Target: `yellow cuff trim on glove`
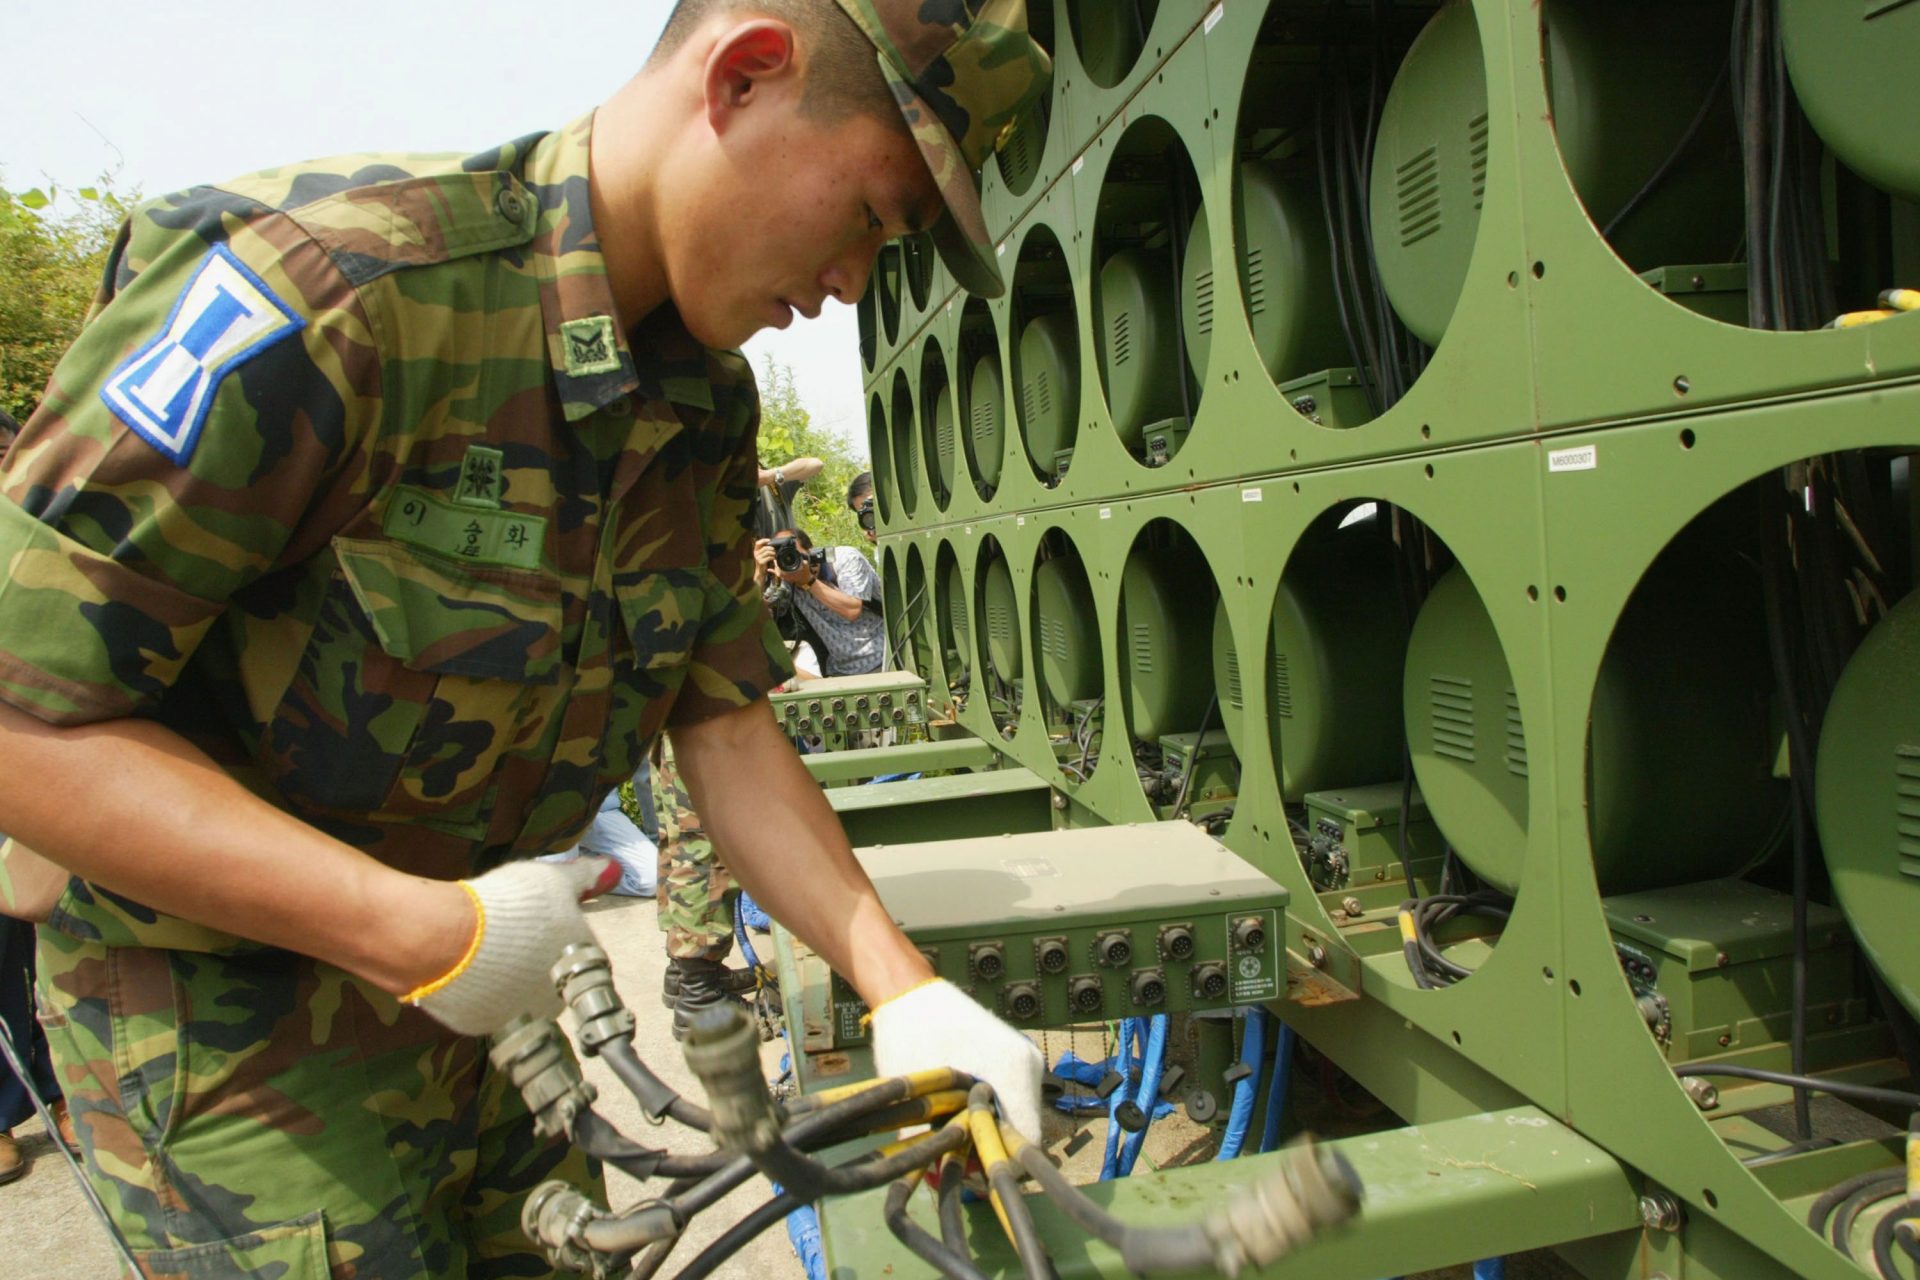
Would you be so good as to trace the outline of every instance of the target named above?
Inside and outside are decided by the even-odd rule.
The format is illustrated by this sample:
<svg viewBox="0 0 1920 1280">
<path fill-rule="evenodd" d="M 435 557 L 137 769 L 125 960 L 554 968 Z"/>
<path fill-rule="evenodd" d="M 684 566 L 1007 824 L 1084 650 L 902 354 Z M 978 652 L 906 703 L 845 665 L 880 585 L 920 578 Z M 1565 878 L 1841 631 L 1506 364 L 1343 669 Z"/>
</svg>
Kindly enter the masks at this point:
<svg viewBox="0 0 1920 1280">
<path fill-rule="evenodd" d="M 936 976 L 921 981 L 895 994 L 863 1015 L 860 1020 L 860 1025 L 864 1030 L 868 1027 L 874 1015 L 880 1009 L 916 991 L 943 981 L 944 980 Z"/>
<path fill-rule="evenodd" d="M 486 910 L 480 896 L 469 882 L 463 880 L 456 883 L 465 891 L 473 906 L 476 918 L 474 933 L 463 955 L 452 969 L 440 977 L 415 989 L 400 998 L 404 1004 L 414 1005 L 444 989 L 470 968 L 482 944 L 486 930 Z"/>
</svg>

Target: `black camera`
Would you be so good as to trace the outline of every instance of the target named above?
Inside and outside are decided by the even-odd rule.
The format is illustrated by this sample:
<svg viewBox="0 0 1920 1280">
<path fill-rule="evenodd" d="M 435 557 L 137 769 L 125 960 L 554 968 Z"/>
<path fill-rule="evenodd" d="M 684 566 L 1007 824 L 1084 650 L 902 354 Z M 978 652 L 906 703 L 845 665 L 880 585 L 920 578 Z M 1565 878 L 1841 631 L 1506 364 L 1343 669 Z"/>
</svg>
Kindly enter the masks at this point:
<svg viewBox="0 0 1920 1280">
<path fill-rule="evenodd" d="M 874 532 L 876 527 L 875 498 L 869 494 L 856 509 L 856 514 L 859 527 L 868 532 Z"/>
<path fill-rule="evenodd" d="M 793 534 L 783 534 L 770 539 L 777 567 L 781 572 L 790 574 L 799 572 L 804 564 L 811 563 L 816 572 L 825 564 L 825 550 L 820 548 L 808 549 L 802 548 Z"/>
</svg>

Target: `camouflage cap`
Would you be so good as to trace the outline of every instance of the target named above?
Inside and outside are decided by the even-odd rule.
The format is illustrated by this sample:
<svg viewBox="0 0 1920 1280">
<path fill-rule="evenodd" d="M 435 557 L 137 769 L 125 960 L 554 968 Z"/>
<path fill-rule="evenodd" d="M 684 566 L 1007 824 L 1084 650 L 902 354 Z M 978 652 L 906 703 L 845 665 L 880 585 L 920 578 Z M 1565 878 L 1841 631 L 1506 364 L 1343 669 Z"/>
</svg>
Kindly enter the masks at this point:
<svg viewBox="0 0 1920 1280">
<path fill-rule="evenodd" d="M 1005 290 L 982 213 L 976 174 L 1032 101 L 1044 92 L 1051 75 L 1051 59 L 1027 34 L 1026 0 L 837 0 L 875 45 L 881 66 L 942 195 L 947 212 L 931 230 L 931 238 L 961 286 L 978 295 L 997 298 Z"/>
</svg>

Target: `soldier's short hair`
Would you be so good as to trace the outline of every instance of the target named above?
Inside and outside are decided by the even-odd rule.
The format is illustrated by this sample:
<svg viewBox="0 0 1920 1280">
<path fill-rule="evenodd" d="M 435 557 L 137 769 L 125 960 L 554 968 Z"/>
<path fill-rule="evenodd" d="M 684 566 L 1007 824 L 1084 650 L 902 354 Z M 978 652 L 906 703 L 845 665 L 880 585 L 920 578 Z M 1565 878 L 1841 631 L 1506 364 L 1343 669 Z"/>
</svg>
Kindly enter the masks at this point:
<svg viewBox="0 0 1920 1280">
<path fill-rule="evenodd" d="M 649 59 L 649 65 L 669 59 L 701 24 L 716 14 L 771 16 L 792 26 L 805 44 L 808 69 L 801 104 L 802 110 L 823 123 L 834 123 L 858 112 L 872 115 L 905 131 L 906 126 L 898 103 L 881 70 L 875 48 L 858 24 L 832 0 L 678 0 Z"/>
</svg>

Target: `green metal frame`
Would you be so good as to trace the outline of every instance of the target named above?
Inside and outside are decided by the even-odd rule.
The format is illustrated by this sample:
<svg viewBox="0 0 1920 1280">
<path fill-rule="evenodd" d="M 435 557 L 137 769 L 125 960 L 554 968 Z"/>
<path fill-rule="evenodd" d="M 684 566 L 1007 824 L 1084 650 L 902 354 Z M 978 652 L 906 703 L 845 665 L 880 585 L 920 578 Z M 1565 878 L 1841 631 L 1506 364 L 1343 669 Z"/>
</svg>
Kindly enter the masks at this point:
<svg viewBox="0 0 1920 1280">
<path fill-rule="evenodd" d="M 1723 1087 L 1721 1109 L 1704 1113 L 1674 1079 L 1621 971 L 1616 933 L 1592 871 L 1586 748 L 1594 694 L 1615 625 L 1654 560 L 1682 528 L 1734 488 L 1814 454 L 1878 448 L 1920 455 L 1920 316 L 1844 330 L 1777 335 L 1719 322 L 1731 309 L 1681 296 L 1738 287 L 1723 271 L 1695 288 L 1656 272 L 1658 289 L 1623 264 L 1588 218 L 1562 166 L 1543 80 L 1540 7 L 1531 0 L 1473 0 L 1488 80 L 1487 182 L 1474 254 L 1445 339 L 1411 393 L 1376 420 L 1344 429 L 1314 424 L 1266 374 L 1243 323 L 1219 323 L 1209 347 L 1193 429 L 1168 466 L 1143 466 L 1115 436 L 1099 388 L 1092 227 L 1115 139 L 1145 114 L 1164 118 L 1187 147 L 1214 228 L 1231 206 L 1242 86 L 1273 4 L 1162 0 L 1140 63 L 1113 89 L 1095 87 L 1063 47 L 1040 179 L 1016 199 L 988 166 L 986 212 L 1009 270 L 1035 227 L 1046 225 L 1070 256 L 1085 394 L 1071 469 L 1049 488 L 1024 463 L 1017 416 L 1008 412 L 999 489 L 983 500 L 963 457 L 946 503 L 883 504 L 882 553 L 916 547 L 929 570 L 952 556 L 969 603 L 978 600 L 979 546 L 991 537 L 1005 556 L 1024 621 L 1031 609 L 1035 552 L 1048 532 L 1064 532 L 1085 565 L 1102 643 L 1106 727 L 1087 782 L 1061 771 L 1040 698 L 1029 688 L 1018 719 L 997 723 L 978 686 L 952 710 L 1057 796 L 1063 824 L 1150 821 L 1123 722 L 1117 601 L 1130 547 L 1150 521 L 1173 520 L 1197 541 L 1220 592 L 1238 654 L 1265 653 L 1277 580 L 1306 530 L 1339 505 L 1377 499 L 1410 513 L 1446 542 L 1480 595 L 1511 672 L 1527 756 L 1527 819 L 1515 914 L 1496 941 L 1466 944 L 1480 970 L 1449 990 L 1416 990 L 1398 953 L 1387 880 L 1347 912 L 1344 894 L 1316 892 L 1294 853 L 1274 761 L 1261 733 L 1240 734 L 1239 788 L 1224 842 L 1291 890 L 1289 946 L 1309 937 L 1327 951 L 1326 972 L 1361 998 L 1316 1006 L 1282 1002 L 1282 1016 L 1425 1134 L 1441 1122 L 1522 1104 L 1686 1204 L 1680 1232 L 1639 1231 L 1619 1217 L 1540 1219 L 1588 1274 L 1840 1279 L 1861 1273 L 1802 1225 L 1805 1202 L 1837 1157 L 1813 1151 L 1752 1170 L 1739 1161 L 1756 1137 L 1743 1112 L 1781 1091 Z M 884 399 L 896 369 L 917 370 L 929 340 L 953 358 L 966 299 L 940 274 L 927 306 L 904 315 L 897 342 L 879 342 L 868 384 Z M 1334 1269 L 1344 1241 L 1313 1253 L 1312 1275 L 1378 1275 L 1470 1256 L 1481 1213 L 1401 1219 L 1428 1251 L 1398 1260 L 1368 1254 L 1367 1271 Z M 1812 1036 L 1813 1068 L 1884 1080 L 1889 1052 L 1878 1026 L 1844 1014 Z M 827 1234 L 836 1262 L 875 1276 L 890 1247 L 871 1212 L 832 1209 Z M 1003 369 L 1010 369 L 1012 299 L 982 304 L 995 323 Z M 1763 1018 L 1740 1060 L 1785 1066 Z M 926 674 L 937 704 L 957 685 L 938 643 Z M 1270 717 L 1269 690 L 1247 679 L 1243 715 L 1256 726 Z M 1229 236 L 1213 235 L 1216 280 L 1237 281 Z M 1845 1160 L 1891 1163 L 1872 1142 L 1844 1147 Z M 1054 8 L 1055 46 L 1069 45 L 1063 6 Z M 1113 1194 L 1153 1196 L 1152 1182 Z"/>
</svg>

